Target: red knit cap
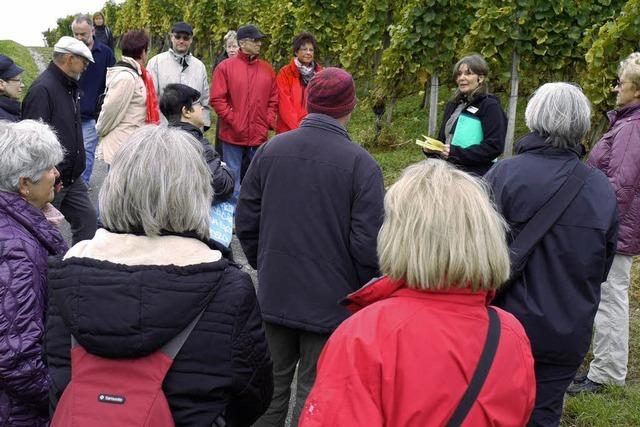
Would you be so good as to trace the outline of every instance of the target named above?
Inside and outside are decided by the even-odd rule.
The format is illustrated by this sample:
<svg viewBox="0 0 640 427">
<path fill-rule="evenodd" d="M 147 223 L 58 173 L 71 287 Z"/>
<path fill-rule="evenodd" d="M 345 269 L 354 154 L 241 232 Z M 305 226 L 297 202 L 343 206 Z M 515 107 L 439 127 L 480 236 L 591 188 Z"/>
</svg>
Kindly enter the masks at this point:
<svg viewBox="0 0 640 427">
<path fill-rule="evenodd" d="M 310 113 L 320 113 L 328 115 L 335 118 L 343 117 L 347 115 L 354 109 L 357 99 L 356 100 L 355 85 L 352 76 L 346 71 L 339 68 L 330 67 L 324 69 L 315 75 L 308 84 L 307 91 L 307 111 Z"/>
</svg>

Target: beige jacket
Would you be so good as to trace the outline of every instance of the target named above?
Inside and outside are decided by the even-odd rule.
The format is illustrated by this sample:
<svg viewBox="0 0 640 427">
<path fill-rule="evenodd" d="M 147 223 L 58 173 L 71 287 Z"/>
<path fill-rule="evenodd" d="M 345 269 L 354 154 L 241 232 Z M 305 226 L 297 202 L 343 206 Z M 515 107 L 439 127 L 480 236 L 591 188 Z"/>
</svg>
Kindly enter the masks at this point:
<svg viewBox="0 0 640 427">
<path fill-rule="evenodd" d="M 117 66 L 108 68 L 106 79 L 106 94 L 101 112 L 96 125 L 96 130 L 100 141 L 97 153 L 98 158 L 103 159 L 106 163 L 111 164 L 114 156 L 128 137 L 137 129 L 145 125 L 147 112 L 146 103 L 147 91 L 141 73 L 139 64 L 132 58 L 123 56 L 121 60 L 136 67 L 137 73 L 127 67 Z"/>
</svg>

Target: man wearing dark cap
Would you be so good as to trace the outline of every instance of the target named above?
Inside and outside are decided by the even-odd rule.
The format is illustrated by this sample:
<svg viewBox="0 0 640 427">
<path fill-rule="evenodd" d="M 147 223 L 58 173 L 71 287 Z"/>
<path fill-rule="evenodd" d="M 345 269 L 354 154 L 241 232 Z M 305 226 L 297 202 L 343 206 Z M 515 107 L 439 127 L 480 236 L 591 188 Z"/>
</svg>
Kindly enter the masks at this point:
<svg viewBox="0 0 640 427">
<path fill-rule="evenodd" d="M 248 164 L 259 146 L 266 141 L 269 129 L 275 129 L 277 110 L 278 96 L 274 70 L 269 63 L 259 58 L 262 41 L 265 36 L 253 25 L 240 26 L 237 32 L 237 37 L 240 50 L 235 57 L 226 59 L 216 67 L 212 81 L 210 102 L 219 117 L 219 139 L 223 146 L 223 159 L 233 172 L 236 178 L 233 197 L 235 202 L 240 191 L 240 182 L 242 178 L 243 163 Z"/>
<path fill-rule="evenodd" d="M 211 122 L 209 100 L 209 86 L 206 69 L 203 63 L 189 52 L 193 37 L 193 31 L 192 26 L 184 22 L 178 22 L 172 26 L 171 33 L 172 48 L 151 58 L 147 66 L 147 70 L 153 79 L 158 99 L 162 97 L 166 85 L 178 83 L 187 85 L 201 93 L 199 103 L 203 106 L 204 130 L 209 129 Z M 163 123 L 167 122 L 163 115 Z"/>
<path fill-rule="evenodd" d="M 45 71 L 32 83 L 23 102 L 22 113 L 24 119 L 41 120 L 53 127 L 59 140 L 65 151 L 65 156 L 62 162 L 57 166 L 63 186 L 62 190 L 56 194 L 53 204 L 65 217 L 71 226 L 73 244 L 93 237 L 97 227 L 96 212 L 88 196 L 87 188 L 80 176 L 85 168 L 85 154 L 81 124 L 78 81 L 88 64 L 94 60 L 90 49 L 81 41 L 69 36 L 63 36 L 54 46 L 53 60 Z"/>
<path fill-rule="evenodd" d="M 351 75 L 339 68 L 327 68 L 314 76 L 308 85 L 307 114 L 297 129 L 277 135 L 258 150 L 243 182 L 236 214 L 236 232 L 249 262 L 258 272 L 258 296 L 274 365 L 274 394 L 271 406 L 255 426 L 283 426 L 287 412 L 291 382 L 298 363 L 296 402 L 291 425 L 297 425 L 300 412 L 315 378 L 317 360 L 327 338 L 349 314 L 338 302 L 379 274 L 375 240 L 382 222 L 384 189 L 381 170 L 373 158 L 361 147 L 351 141 L 346 125 L 356 104 L 355 87 Z"/>
<path fill-rule="evenodd" d="M 16 65 L 12 59 L 4 55 L 0 54 L 0 120 L 5 120 L 15 122 L 20 120 L 20 96 L 24 87 L 20 75 L 24 70 L 20 67 Z"/>
</svg>

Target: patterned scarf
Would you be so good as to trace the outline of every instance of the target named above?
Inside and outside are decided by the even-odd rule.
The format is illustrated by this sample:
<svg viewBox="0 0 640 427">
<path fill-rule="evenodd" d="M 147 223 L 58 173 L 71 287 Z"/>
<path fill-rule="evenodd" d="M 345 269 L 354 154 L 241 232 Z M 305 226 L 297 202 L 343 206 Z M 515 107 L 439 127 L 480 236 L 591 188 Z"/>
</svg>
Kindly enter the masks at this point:
<svg viewBox="0 0 640 427">
<path fill-rule="evenodd" d="M 298 69 L 302 83 L 306 87 L 311 79 L 315 74 L 315 63 L 313 60 L 309 65 L 305 65 L 299 62 L 298 58 L 294 58 L 294 61 Z"/>
<path fill-rule="evenodd" d="M 160 114 L 158 100 L 154 85 L 152 78 L 147 71 L 145 67 L 141 66 L 140 65 L 142 77 L 147 91 L 147 95 L 146 102 L 147 112 L 146 123 L 155 124 L 160 124 Z"/>
</svg>

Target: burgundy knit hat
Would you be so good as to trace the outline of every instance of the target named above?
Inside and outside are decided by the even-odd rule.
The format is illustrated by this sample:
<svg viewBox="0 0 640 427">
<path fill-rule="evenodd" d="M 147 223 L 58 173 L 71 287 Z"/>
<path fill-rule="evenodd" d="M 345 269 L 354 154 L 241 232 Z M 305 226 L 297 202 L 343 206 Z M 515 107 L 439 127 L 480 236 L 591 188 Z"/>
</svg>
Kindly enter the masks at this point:
<svg viewBox="0 0 640 427">
<path fill-rule="evenodd" d="M 339 68 L 329 67 L 321 71 L 314 76 L 309 83 L 307 89 L 307 109 L 309 113 L 320 113 L 328 115 L 334 118 L 339 118 L 348 115 L 355 107 L 357 100 L 355 90 L 355 85 L 352 76 L 346 71 Z"/>
</svg>

